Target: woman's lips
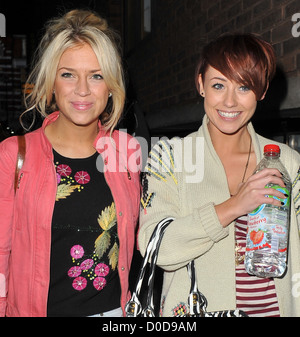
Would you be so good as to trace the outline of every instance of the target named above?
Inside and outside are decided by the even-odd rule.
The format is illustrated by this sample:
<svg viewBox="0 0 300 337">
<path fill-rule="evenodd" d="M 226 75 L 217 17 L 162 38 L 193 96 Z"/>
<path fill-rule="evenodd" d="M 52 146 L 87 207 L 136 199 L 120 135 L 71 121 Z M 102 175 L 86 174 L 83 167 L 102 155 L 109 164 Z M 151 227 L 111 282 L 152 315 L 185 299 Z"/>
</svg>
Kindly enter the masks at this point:
<svg viewBox="0 0 300 337">
<path fill-rule="evenodd" d="M 93 103 L 87 102 L 71 102 L 72 106 L 77 110 L 79 110 L 84 111 L 90 109 L 92 107 Z"/>
<path fill-rule="evenodd" d="M 233 119 L 237 117 L 241 114 L 241 111 L 231 111 L 217 110 L 218 114 L 222 117 L 228 119 Z"/>
</svg>

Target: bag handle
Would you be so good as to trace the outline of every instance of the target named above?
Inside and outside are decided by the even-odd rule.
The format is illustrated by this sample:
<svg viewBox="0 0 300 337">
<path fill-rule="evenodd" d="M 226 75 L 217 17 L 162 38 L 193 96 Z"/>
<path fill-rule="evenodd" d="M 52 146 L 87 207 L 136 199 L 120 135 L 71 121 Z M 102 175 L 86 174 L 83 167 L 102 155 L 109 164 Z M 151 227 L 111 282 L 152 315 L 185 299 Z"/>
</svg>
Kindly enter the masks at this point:
<svg viewBox="0 0 300 337">
<path fill-rule="evenodd" d="M 153 299 L 154 279 L 157 259 L 158 257 L 158 253 L 163 236 L 165 231 L 168 226 L 175 218 L 169 217 L 160 221 L 157 225 L 148 243 L 139 274 L 136 286 L 131 298 L 127 303 L 125 307 L 126 317 L 135 317 L 141 314 L 144 317 L 155 317 Z M 194 265 L 194 259 L 187 266 L 188 273 L 190 277 L 191 283 L 190 293 L 188 299 L 190 310 L 190 316 L 195 315 L 204 316 L 207 305 L 207 301 L 204 295 L 198 290 Z M 147 266 L 147 265 L 150 260 L 150 269 L 148 283 L 148 289 L 145 307 L 144 310 L 139 300 L 141 287 L 143 282 Z"/>
<path fill-rule="evenodd" d="M 23 135 L 19 135 L 18 137 L 17 135 L 18 145 L 18 150 L 16 166 L 15 173 L 14 188 L 15 194 L 18 187 L 18 180 L 19 172 L 21 169 L 25 160 L 26 147 L 25 136 Z"/>
<path fill-rule="evenodd" d="M 127 303 L 125 307 L 126 317 L 135 317 L 141 314 L 146 317 L 154 317 L 153 294 L 154 280 L 155 270 L 158 252 L 161 241 L 164 233 L 169 224 L 174 220 L 171 216 L 160 221 L 152 234 L 146 249 L 141 268 L 138 276 L 136 285 L 131 298 Z M 147 265 L 150 260 L 150 274 L 148 282 L 148 291 L 146 305 L 145 309 L 142 312 L 142 306 L 139 300 L 140 292 L 146 271 Z"/>
<path fill-rule="evenodd" d="M 157 261 L 159 248 L 165 231 L 168 226 L 175 218 L 169 217 L 160 221 L 157 225 L 149 241 L 142 264 L 142 268 L 140 270 L 135 290 L 134 290 L 130 301 L 125 306 L 126 317 L 135 317 L 141 314 L 144 317 L 155 317 L 154 309 L 153 296 L 154 283 L 156 264 Z M 191 281 L 190 293 L 188 299 L 190 310 L 190 315 L 198 315 L 203 316 L 207 306 L 207 301 L 204 295 L 198 290 L 194 265 L 194 259 L 187 266 L 187 268 Z M 150 261 L 150 269 L 148 283 L 148 289 L 145 307 L 143 310 L 139 298 L 140 292 L 149 259 Z"/>
<path fill-rule="evenodd" d="M 126 317 L 136 317 L 140 315 L 146 317 L 154 317 L 153 293 L 154 283 L 154 276 L 159 247 L 164 233 L 167 227 L 175 218 L 168 217 L 158 223 L 148 243 L 136 285 L 131 298 L 125 305 L 125 309 Z M 248 316 L 241 310 L 236 309 L 234 310 L 225 310 L 209 312 L 206 311 L 207 305 L 207 299 L 198 289 L 195 268 L 195 262 L 193 260 L 188 263 L 187 268 L 191 283 L 188 299 L 189 313 L 182 315 L 188 317 L 243 317 Z M 144 310 L 139 300 L 140 292 L 148 262 L 150 260 L 150 276 L 148 280 L 148 290 L 146 304 Z"/>
<path fill-rule="evenodd" d="M 167 227 L 174 219 L 175 218 L 166 218 L 162 222 L 158 224 L 157 241 L 153 244 L 153 248 L 151 253 L 150 270 L 150 275 L 148 281 L 148 290 L 145 307 L 142 312 L 143 317 L 155 317 L 154 308 L 153 296 L 154 284 L 155 276 L 156 264 L 158 256 L 158 253 L 163 236 L 164 233 Z"/>
<path fill-rule="evenodd" d="M 206 298 L 198 289 L 196 278 L 195 268 L 194 264 L 194 260 L 192 260 L 187 266 L 188 273 L 190 277 L 191 283 L 190 293 L 188 298 L 188 302 L 190 311 L 189 315 L 192 316 L 205 316 L 205 314 L 207 306 L 207 300 Z"/>
</svg>

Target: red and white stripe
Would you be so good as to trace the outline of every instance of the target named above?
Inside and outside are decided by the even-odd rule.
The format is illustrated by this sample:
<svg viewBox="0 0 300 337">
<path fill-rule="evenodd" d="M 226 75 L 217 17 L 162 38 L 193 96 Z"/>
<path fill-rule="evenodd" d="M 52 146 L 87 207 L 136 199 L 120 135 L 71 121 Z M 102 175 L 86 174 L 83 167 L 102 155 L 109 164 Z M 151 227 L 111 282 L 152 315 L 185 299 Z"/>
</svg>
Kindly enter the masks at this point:
<svg viewBox="0 0 300 337">
<path fill-rule="evenodd" d="M 280 316 L 278 302 L 275 288 L 274 279 L 260 278 L 248 274 L 245 270 L 244 262 L 243 262 L 236 267 L 236 296 L 237 308 L 244 311 L 248 315 L 254 317 L 276 317 Z M 247 223 L 247 217 L 245 216 L 239 218 L 236 222 L 235 234 L 237 244 L 242 248 L 238 251 L 241 255 L 245 254 Z"/>
</svg>

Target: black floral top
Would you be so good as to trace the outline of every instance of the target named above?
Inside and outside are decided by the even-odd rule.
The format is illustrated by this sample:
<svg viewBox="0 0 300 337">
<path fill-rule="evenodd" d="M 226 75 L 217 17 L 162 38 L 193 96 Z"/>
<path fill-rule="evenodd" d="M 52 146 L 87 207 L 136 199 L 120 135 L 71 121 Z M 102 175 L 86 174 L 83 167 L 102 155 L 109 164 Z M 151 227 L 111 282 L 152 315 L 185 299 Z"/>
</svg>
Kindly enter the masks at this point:
<svg viewBox="0 0 300 337">
<path fill-rule="evenodd" d="M 111 310 L 120 306 L 120 283 L 117 269 L 119 246 L 115 206 L 110 189 L 107 184 L 103 173 L 97 170 L 96 163 L 99 154 L 96 153 L 90 157 L 82 159 L 74 159 L 66 158 L 54 151 L 54 161 L 57 174 L 57 192 L 52 224 L 51 258 L 50 281 L 47 312 L 48 316 L 87 316 Z"/>
</svg>

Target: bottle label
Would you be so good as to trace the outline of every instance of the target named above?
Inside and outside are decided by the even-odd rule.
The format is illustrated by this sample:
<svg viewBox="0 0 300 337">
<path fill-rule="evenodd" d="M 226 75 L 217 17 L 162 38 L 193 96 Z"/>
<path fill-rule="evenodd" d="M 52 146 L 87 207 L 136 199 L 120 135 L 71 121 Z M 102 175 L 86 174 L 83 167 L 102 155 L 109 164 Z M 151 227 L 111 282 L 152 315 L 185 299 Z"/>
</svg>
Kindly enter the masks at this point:
<svg viewBox="0 0 300 337">
<path fill-rule="evenodd" d="M 289 197 L 281 199 L 275 196 L 266 195 L 269 196 L 267 197 L 273 198 L 277 200 L 279 200 L 283 203 L 283 207 L 289 207 L 290 205 L 290 193 L 288 189 L 284 187 L 282 187 L 278 185 L 272 185 L 274 186 L 269 186 L 270 187 L 281 192 L 282 193 L 287 195 Z M 266 186 L 267 189 L 269 187 L 267 186 Z"/>
<path fill-rule="evenodd" d="M 285 252 L 287 249 L 286 237 L 287 239 L 287 232 L 288 210 L 290 202 L 290 194 L 287 188 L 276 185 L 272 186 L 269 186 L 283 193 L 288 195 L 288 197 L 283 199 L 268 195 L 268 197 L 272 197 L 283 202 L 282 208 L 272 206 L 265 204 L 261 205 L 252 212 L 248 214 L 247 242 L 246 251 L 252 251 L 264 248 L 270 248 L 272 252 Z"/>
<path fill-rule="evenodd" d="M 258 250 L 263 248 L 267 248 L 271 249 L 271 252 L 277 252 L 281 253 L 287 251 L 287 245 L 282 246 L 282 243 L 284 243 L 287 236 L 287 227 L 276 224 L 263 224 L 263 222 L 266 222 L 266 218 L 261 217 L 257 216 L 248 218 L 247 243 L 246 247 L 246 251 L 253 251 Z"/>
<path fill-rule="evenodd" d="M 265 188 L 272 188 L 277 190 L 284 194 L 288 195 L 288 197 L 286 198 L 281 199 L 275 196 L 267 195 L 265 196 L 279 200 L 283 203 L 283 207 L 289 207 L 290 205 L 290 193 L 288 189 L 284 187 L 282 187 L 278 185 L 274 185 L 272 186 L 265 186 Z M 254 215 L 257 214 L 263 210 L 266 205 L 267 204 L 263 204 L 258 207 L 252 212 L 251 211 L 250 215 Z"/>
</svg>

